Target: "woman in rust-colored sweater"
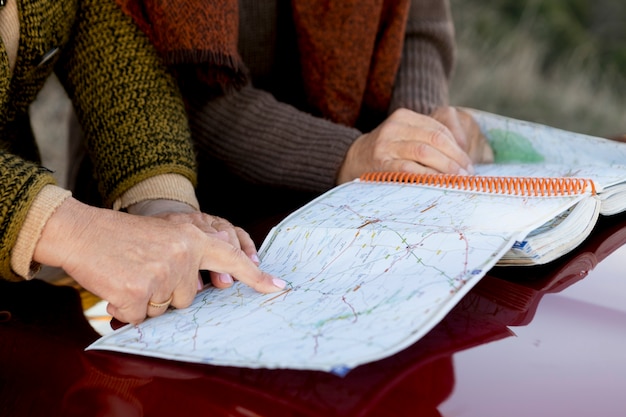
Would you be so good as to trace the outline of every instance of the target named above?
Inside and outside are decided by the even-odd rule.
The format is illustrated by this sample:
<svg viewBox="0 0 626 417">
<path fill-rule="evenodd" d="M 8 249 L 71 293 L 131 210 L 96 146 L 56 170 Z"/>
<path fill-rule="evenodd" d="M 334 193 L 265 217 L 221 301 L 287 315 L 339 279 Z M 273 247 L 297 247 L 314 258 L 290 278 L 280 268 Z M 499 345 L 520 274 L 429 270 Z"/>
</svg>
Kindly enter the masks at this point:
<svg viewBox="0 0 626 417">
<path fill-rule="evenodd" d="M 448 84 L 454 61 L 454 30 L 447 0 L 293 0 L 286 2 L 263 0 L 181 1 L 174 8 L 167 1 L 117 0 L 147 34 L 176 73 L 188 105 L 193 139 L 198 150 L 200 172 L 198 192 L 202 206 L 247 227 L 260 217 L 275 210 L 288 209 L 338 184 L 356 178 L 365 171 L 398 170 L 422 172 L 472 173 L 472 163 L 489 161 L 493 154 L 468 115 L 448 106 Z M 215 200 L 203 191 L 228 190 L 239 190 L 232 198 Z M 284 205 L 293 196 L 293 206 Z"/>
</svg>

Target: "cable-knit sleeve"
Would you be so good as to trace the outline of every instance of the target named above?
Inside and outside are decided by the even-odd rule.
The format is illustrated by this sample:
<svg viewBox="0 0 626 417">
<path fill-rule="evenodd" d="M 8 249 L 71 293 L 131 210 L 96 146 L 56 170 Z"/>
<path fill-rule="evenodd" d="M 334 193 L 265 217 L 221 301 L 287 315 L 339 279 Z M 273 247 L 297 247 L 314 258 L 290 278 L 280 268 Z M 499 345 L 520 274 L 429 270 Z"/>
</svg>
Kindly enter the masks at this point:
<svg viewBox="0 0 626 417">
<path fill-rule="evenodd" d="M 145 36 L 112 0 L 83 0 L 73 39 L 67 47 L 57 66 L 57 75 L 65 87 L 73 103 L 85 136 L 86 146 L 93 163 L 98 184 L 105 203 L 109 206 L 133 186 L 146 179 L 163 174 L 181 174 L 196 185 L 195 162 L 184 104 L 173 78 L 166 70 L 156 52 Z"/>
<path fill-rule="evenodd" d="M 408 108 L 423 114 L 430 114 L 435 107 L 448 104 L 449 83 L 454 64 L 455 50 L 454 27 L 448 0 L 412 0 L 410 7 L 401 63 L 398 71 L 390 108 L 390 112 L 401 107 Z"/>
</svg>

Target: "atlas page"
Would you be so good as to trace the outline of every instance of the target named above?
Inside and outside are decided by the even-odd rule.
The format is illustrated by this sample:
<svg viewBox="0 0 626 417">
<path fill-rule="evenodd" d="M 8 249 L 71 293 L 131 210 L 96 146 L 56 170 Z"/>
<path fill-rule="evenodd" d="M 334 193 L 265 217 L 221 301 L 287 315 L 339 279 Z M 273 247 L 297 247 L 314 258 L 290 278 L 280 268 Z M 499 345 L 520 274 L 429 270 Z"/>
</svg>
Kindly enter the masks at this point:
<svg viewBox="0 0 626 417">
<path fill-rule="evenodd" d="M 610 215 L 626 210 L 626 143 L 572 132 L 526 121 L 518 120 L 473 109 L 466 109 L 473 115 L 494 151 L 495 163 L 476 167 L 477 175 L 564 177 L 590 178 L 595 181 L 596 190 L 602 201 L 601 214 Z"/>
<path fill-rule="evenodd" d="M 410 346 L 431 330 L 518 240 L 590 195 L 533 198 L 466 192 L 396 183 L 371 183 L 355 181 L 335 188 L 291 214 L 271 231 L 260 250 L 261 268 L 287 281 L 287 288 L 279 293 L 261 294 L 238 282 L 229 289 L 208 288 L 199 293 L 189 308 L 168 310 L 165 314 L 136 325 L 128 325 L 101 338 L 88 348 L 108 350 L 182 361 L 250 368 L 285 368 L 327 371 L 342 375 L 358 365 L 388 357 Z"/>
</svg>

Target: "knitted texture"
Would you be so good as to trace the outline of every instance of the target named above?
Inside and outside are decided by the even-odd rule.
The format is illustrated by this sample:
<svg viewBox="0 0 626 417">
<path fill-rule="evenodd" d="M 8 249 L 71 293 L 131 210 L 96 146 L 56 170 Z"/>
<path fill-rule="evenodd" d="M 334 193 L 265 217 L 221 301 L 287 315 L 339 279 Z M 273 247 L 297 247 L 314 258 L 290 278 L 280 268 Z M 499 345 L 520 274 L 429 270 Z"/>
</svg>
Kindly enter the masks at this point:
<svg viewBox="0 0 626 417">
<path fill-rule="evenodd" d="M 109 205 L 133 185 L 159 174 L 179 173 L 195 183 L 195 162 L 183 103 L 172 76 L 167 73 L 156 52 L 145 36 L 115 4 L 113 0 L 56 1 L 38 0 L 18 1 L 20 17 L 20 49 L 12 80 L 9 76 L 8 61 L 0 58 L 0 227 L 0 275 L 8 279 L 18 279 L 10 267 L 10 254 L 31 204 L 44 185 L 55 183 L 49 171 L 39 166 L 38 152 L 27 122 L 28 108 L 54 69 L 68 92 L 83 128 L 89 153 L 94 162 L 95 172 L 104 201 Z"/>
<path fill-rule="evenodd" d="M 328 1 L 292 0 L 293 16 L 301 61 L 302 74 L 309 103 L 322 116 L 346 125 L 354 125 L 364 104 L 372 111 L 384 111 L 389 105 L 395 76 L 400 60 L 409 4 L 409 0 L 332 0 Z M 236 74 L 242 65 L 237 49 L 238 8 L 236 0 L 213 1 L 187 0 L 177 2 L 175 7 L 163 0 L 118 0 L 125 12 L 130 14 L 170 63 L 209 63 L 209 73 L 222 74 L 228 66 Z"/>
<path fill-rule="evenodd" d="M 15 244 L 21 227 L 25 220 L 35 195 L 47 184 L 54 184 L 54 179 L 50 172 L 34 164 L 6 153 L 0 153 L 0 178 L 1 184 L 0 191 L 0 277 L 14 280 L 21 279 L 11 270 L 11 250 Z"/>
<path fill-rule="evenodd" d="M 238 2 L 234 0 L 215 0 L 211 1 L 195 0 L 181 1 L 174 3 L 164 0 L 116 0 L 123 10 L 133 18 L 140 28 L 144 31 L 168 64 L 176 66 L 177 70 L 186 75 L 192 64 L 199 78 L 209 85 L 217 84 L 224 90 L 228 89 L 228 85 L 239 86 L 246 81 L 246 70 L 237 50 L 238 16 Z"/>
<path fill-rule="evenodd" d="M 166 70 L 158 55 L 145 36 L 121 10 L 112 1 L 84 0 L 82 18 L 76 24 L 77 35 L 67 44 L 67 53 L 62 56 L 57 73 L 76 109 L 76 113 L 84 133 L 88 152 L 94 165 L 96 178 L 105 203 L 108 207 L 124 192 L 140 181 L 156 175 L 170 173 L 181 174 L 195 183 L 195 164 L 186 114 L 182 100 L 173 78 Z"/>
<path fill-rule="evenodd" d="M 321 112 L 322 116 L 349 126 L 355 124 L 364 105 L 372 111 L 385 111 L 389 104 L 396 72 L 400 61 L 409 2 L 405 0 L 344 0 L 326 1 L 294 0 L 292 4 L 305 88 L 310 104 Z"/>
<path fill-rule="evenodd" d="M 447 105 L 449 101 L 448 91 L 450 78 L 454 67 L 455 54 L 454 31 L 452 16 L 447 1 L 433 0 L 413 0 L 409 12 L 409 17 L 406 30 L 407 34 L 402 61 L 396 77 L 396 85 L 390 105 L 389 111 L 401 108 L 406 108 L 425 114 L 429 114 L 438 106 Z"/>
<path fill-rule="evenodd" d="M 277 101 L 270 93 L 247 87 L 204 104 L 190 101 L 190 126 L 200 155 L 210 155 L 235 167 L 238 175 L 249 182 L 317 193 L 330 189 L 335 185 L 335 173 L 343 160 L 347 149 L 361 133 L 357 130 L 313 115 L 296 111 L 292 106 Z M 246 115 L 237 119 L 235 115 Z"/>
</svg>

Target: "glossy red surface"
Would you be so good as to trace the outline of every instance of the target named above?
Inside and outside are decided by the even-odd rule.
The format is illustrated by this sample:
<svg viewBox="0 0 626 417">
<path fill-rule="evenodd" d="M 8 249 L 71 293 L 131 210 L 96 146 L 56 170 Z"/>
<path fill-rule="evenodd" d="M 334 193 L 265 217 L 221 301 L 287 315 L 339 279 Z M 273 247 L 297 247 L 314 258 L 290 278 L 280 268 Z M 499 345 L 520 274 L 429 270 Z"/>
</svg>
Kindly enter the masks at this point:
<svg viewBox="0 0 626 417">
<path fill-rule="evenodd" d="M 622 416 L 626 413 L 626 262 L 626 216 L 604 220 L 589 240 L 571 255 L 545 267 L 493 269 L 429 334 L 405 351 L 384 360 L 356 368 L 344 377 L 318 372 L 280 370 L 255 370 L 188 364 L 106 352 L 82 350 L 98 336 L 83 318 L 79 296 L 73 288 L 53 286 L 44 282 L 0 283 L 0 340 L 0 416 L 166 416 L 177 415 L 246 417 L 267 416 L 446 416 Z"/>
</svg>

